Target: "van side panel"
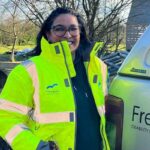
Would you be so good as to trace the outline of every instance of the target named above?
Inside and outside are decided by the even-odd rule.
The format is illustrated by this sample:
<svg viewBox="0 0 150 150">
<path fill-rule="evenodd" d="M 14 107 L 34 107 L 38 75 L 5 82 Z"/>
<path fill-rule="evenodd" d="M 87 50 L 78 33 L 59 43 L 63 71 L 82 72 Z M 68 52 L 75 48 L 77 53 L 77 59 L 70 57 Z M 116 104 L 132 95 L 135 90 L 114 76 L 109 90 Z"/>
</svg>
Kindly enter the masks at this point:
<svg viewBox="0 0 150 150">
<path fill-rule="evenodd" d="M 109 92 L 110 95 L 113 96 L 117 97 L 123 101 L 124 105 L 123 125 L 122 144 L 121 142 L 122 148 L 122 150 L 149 150 L 150 148 L 150 79 L 145 79 L 135 78 L 127 76 L 123 76 L 117 75 L 114 79 L 111 85 Z"/>
</svg>

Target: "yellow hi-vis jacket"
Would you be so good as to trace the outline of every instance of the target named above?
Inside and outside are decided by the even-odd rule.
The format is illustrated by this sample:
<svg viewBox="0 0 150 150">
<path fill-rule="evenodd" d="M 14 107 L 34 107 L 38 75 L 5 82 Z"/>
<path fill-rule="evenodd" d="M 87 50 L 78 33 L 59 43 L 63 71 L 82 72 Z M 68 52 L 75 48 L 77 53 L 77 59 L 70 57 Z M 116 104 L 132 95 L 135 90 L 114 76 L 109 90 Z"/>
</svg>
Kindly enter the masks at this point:
<svg viewBox="0 0 150 150">
<path fill-rule="evenodd" d="M 36 56 L 27 61 L 22 64 L 18 65 L 10 74 L 0 96 L 0 136 L 7 141 L 7 143 L 11 146 L 13 150 L 35 150 L 40 142 L 40 140 L 47 141 L 51 140 L 56 142 L 60 150 L 75 150 L 76 123 L 75 104 L 74 96 L 70 78 L 75 76 L 75 72 L 71 54 L 70 49 L 67 42 L 65 41 L 49 44 L 46 39 L 42 38 L 41 43 L 41 47 L 42 51 L 40 56 Z M 96 43 L 93 48 L 90 55 L 90 61 L 84 62 L 87 73 L 88 79 L 94 98 L 96 104 L 97 110 L 101 118 L 100 129 L 100 133 L 102 137 L 104 147 L 103 150 L 110 150 L 105 130 L 105 114 L 104 97 L 107 89 L 106 84 L 107 72 L 106 65 L 94 55 L 101 46 L 101 43 Z"/>
</svg>

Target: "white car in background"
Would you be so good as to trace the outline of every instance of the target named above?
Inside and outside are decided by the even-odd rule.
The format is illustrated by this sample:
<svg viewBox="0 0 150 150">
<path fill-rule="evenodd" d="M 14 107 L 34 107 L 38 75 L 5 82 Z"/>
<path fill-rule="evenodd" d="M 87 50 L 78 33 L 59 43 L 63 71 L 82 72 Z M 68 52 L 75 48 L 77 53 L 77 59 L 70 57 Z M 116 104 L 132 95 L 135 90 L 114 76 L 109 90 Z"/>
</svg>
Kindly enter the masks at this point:
<svg viewBox="0 0 150 150">
<path fill-rule="evenodd" d="M 17 52 L 16 55 L 17 56 L 26 56 L 26 54 L 27 54 L 33 50 L 32 48 L 27 48 L 22 50 Z"/>
</svg>

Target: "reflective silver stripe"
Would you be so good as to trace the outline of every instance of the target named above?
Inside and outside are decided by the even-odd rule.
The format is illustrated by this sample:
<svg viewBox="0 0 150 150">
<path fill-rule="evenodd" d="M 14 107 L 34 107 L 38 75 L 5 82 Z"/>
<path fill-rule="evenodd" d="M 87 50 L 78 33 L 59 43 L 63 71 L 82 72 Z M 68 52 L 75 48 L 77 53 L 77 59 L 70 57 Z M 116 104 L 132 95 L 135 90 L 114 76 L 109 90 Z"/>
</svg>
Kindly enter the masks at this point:
<svg viewBox="0 0 150 150">
<path fill-rule="evenodd" d="M 20 133 L 26 129 L 28 128 L 26 126 L 22 124 L 17 124 L 19 125 L 16 125 L 9 131 L 5 137 L 6 140 L 9 145 L 11 145 L 16 136 Z"/>
<path fill-rule="evenodd" d="M 107 66 L 104 64 L 105 63 L 100 60 L 101 67 L 102 77 L 102 83 L 103 81 L 102 85 L 103 91 L 104 92 L 104 96 L 108 95 L 107 82 Z"/>
<path fill-rule="evenodd" d="M 39 89 L 39 82 L 38 75 L 35 64 L 33 62 L 32 65 L 28 65 L 26 68 L 32 79 L 33 84 L 35 89 L 34 92 L 33 99 L 34 97 L 35 109 L 33 114 L 33 118 L 36 122 L 43 123 L 51 123 L 64 122 L 68 122 L 73 121 L 76 119 L 71 119 L 76 115 L 72 115 L 75 113 L 71 112 L 63 112 L 47 113 L 40 113 L 40 106 Z"/>
<path fill-rule="evenodd" d="M 32 79 L 32 80 L 34 87 L 34 95 L 33 95 L 35 106 L 34 115 L 39 114 L 40 113 L 40 109 L 39 96 L 39 82 L 38 75 L 35 64 L 32 62 L 31 61 L 32 65 L 28 65 L 26 68 Z"/>
<path fill-rule="evenodd" d="M 101 116 L 105 114 L 105 106 L 104 105 L 102 106 L 97 107 L 98 111 L 100 115 Z"/>
<path fill-rule="evenodd" d="M 71 114 L 73 113 L 70 112 L 58 112 L 54 113 L 50 113 L 42 114 L 38 114 L 34 115 L 36 121 L 38 121 L 40 123 L 46 123 L 44 124 L 48 123 L 52 123 L 65 122 L 70 122 L 74 120 L 75 120 L 75 118 L 73 119 L 71 118 Z"/>
<path fill-rule="evenodd" d="M 13 102 L 7 101 L 9 100 L 0 99 L 0 109 L 5 110 L 6 110 L 10 111 L 15 112 L 26 115 L 29 111 L 30 109 L 31 111 L 31 108 L 20 104 L 17 104 Z"/>
</svg>

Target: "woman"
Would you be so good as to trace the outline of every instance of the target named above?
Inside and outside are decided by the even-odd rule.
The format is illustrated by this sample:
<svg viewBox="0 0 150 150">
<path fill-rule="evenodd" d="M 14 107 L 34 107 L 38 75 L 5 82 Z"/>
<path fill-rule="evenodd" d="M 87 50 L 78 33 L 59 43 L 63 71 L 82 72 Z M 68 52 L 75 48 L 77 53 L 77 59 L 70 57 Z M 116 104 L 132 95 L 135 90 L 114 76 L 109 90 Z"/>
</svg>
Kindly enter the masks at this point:
<svg viewBox="0 0 150 150">
<path fill-rule="evenodd" d="M 0 106 L 0 125 L 1 127 L 0 134 L 14 150 L 54 150 L 58 149 L 63 150 L 110 150 L 105 130 L 105 115 L 104 98 L 107 93 L 106 83 L 107 75 L 106 67 L 102 61 L 95 56 L 96 52 L 100 49 L 101 45 L 99 42 L 93 45 L 88 40 L 83 20 L 80 15 L 79 15 L 69 8 L 58 8 L 53 11 L 45 21 L 37 38 L 37 45 L 34 51 L 36 56 L 16 67 L 10 74 L 0 97 L 1 101 Z"/>
</svg>

